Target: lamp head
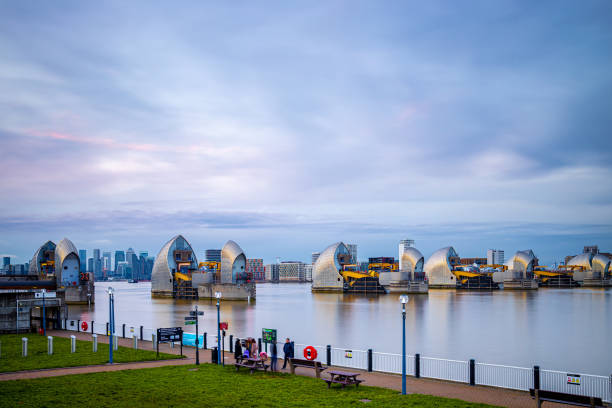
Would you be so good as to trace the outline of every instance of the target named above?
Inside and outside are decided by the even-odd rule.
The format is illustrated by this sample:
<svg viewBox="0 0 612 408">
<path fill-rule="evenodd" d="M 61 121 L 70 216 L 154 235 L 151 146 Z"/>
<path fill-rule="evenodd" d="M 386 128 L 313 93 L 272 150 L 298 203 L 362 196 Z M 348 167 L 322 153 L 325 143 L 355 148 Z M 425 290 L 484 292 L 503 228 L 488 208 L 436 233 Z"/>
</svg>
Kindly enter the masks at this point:
<svg viewBox="0 0 612 408">
<path fill-rule="evenodd" d="M 111 295 L 114 293 L 114 289 L 112 287 L 108 287 L 108 294 Z"/>
<path fill-rule="evenodd" d="M 222 295 L 222 293 L 220 292 L 215 292 L 215 296 L 217 299 L 221 299 Z"/>
<path fill-rule="evenodd" d="M 401 294 L 399 298 L 400 302 L 404 305 L 408 302 L 409 298 L 406 294 Z"/>
</svg>

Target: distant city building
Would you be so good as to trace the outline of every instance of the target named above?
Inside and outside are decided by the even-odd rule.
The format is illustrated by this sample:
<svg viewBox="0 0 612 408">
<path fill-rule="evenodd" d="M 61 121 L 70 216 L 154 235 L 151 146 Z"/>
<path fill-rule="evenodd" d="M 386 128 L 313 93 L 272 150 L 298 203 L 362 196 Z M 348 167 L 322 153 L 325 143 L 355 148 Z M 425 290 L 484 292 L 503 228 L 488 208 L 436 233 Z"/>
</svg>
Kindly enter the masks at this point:
<svg viewBox="0 0 612 408">
<path fill-rule="evenodd" d="M 115 261 L 113 270 L 116 275 L 118 274 L 117 269 L 118 271 L 118 263 L 126 261 L 125 260 L 125 252 L 121 250 L 117 250 L 119 251 L 115 251 L 115 258 L 114 256 Z"/>
<path fill-rule="evenodd" d="M 295 261 L 284 261 L 279 264 L 279 282 L 303 282 L 305 279 L 305 265 L 303 262 Z"/>
<path fill-rule="evenodd" d="M 143 280 L 151 280 L 152 271 L 154 263 L 154 257 L 149 257 L 148 252 L 142 251 L 138 260 L 138 279 Z"/>
<path fill-rule="evenodd" d="M 269 282 L 278 282 L 279 280 L 279 264 L 269 264 L 264 266 L 265 274 L 265 280 Z"/>
<path fill-rule="evenodd" d="M 7 256 L 3 257 L 3 268 L 6 267 L 8 267 L 10 264 L 10 257 L 5 257 Z"/>
<path fill-rule="evenodd" d="M 473 264 L 480 265 L 484 265 L 488 262 L 487 258 L 460 258 L 460 264 L 465 265 L 475 265 Z"/>
<path fill-rule="evenodd" d="M 594 246 L 584 246 L 583 251 L 583 253 L 590 253 L 594 255 L 598 254 L 599 252 L 598 246 L 596 245 L 592 245 Z"/>
<path fill-rule="evenodd" d="M 146 258 L 150 255 L 148 255 L 148 251 L 140 251 L 139 254 L 139 258 L 142 257 Z"/>
<path fill-rule="evenodd" d="M 93 271 L 95 280 L 100 280 L 103 278 L 102 267 L 102 262 L 100 254 L 100 249 L 94 249 L 93 252 Z"/>
<path fill-rule="evenodd" d="M 87 272 L 87 251 L 83 249 L 81 249 L 80 251 L 79 249 L 80 268 L 79 268 L 81 273 Z"/>
<path fill-rule="evenodd" d="M 320 256 L 320 252 L 313 252 L 312 254 L 311 263 L 314 265 L 319 257 Z"/>
<path fill-rule="evenodd" d="M 504 250 L 492 249 L 488 249 L 487 254 L 487 258 L 486 260 L 488 265 L 503 265 L 505 261 L 505 259 Z"/>
<path fill-rule="evenodd" d="M 102 266 L 104 278 L 109 276 L 111 269 L 111 252 L 109 251 L 107 252 L 103 252 L 102 257 Z"/>
<path fill-rule="evenodd" d="M 263 259 L 247 259 L 246 272 L 252 276 L 255 281 L 261 281 L 265 280 L 265 274 L 263 262 Z"/>
<path fill-rule="evenodd" d="M 208 262 L 221 262 L 221 249 L 207 249 L 205 252 L 205 261 Z"/>
<path fill-rule="evenodd" d="M 304 269 L 305 273 L 305 281 L 308 282 L 312 282 L 312 277 L 313 265 L 311 264 L 306 264 Z"/>
<path fill-rule="evenodd" d="M 358 261 L 357 254 L 358 256 L 357 249 L 357 244 L 346 244 L 347 248 L 348 248 L 351 260 L 350 263 L 352 264 L 356 264 Z"/>
<path fill-rule="evenodd" d="M 135 255 L 135 253 L 134 249 L 130 247 L 126 252 L 126 261 L 131 267 L 133 259 L 132 256 L 133 255 Z"/>
<path fill-rule="evenodd" d="M 399 246 L 399 252 L 400 254 L 403 253 L 404 248 L 407 248 L 414 247 L 415 241 L 411 239 L 404 239 L 400 241 Z"/>
<path fill-rule="evenodd" d="M 87 263 L 87 272 L 93 273 L 94 268 L 93 264 L 94 264 L 93 260 L 94 262 L 93 258 L 88 258 Z"/>
</svg>

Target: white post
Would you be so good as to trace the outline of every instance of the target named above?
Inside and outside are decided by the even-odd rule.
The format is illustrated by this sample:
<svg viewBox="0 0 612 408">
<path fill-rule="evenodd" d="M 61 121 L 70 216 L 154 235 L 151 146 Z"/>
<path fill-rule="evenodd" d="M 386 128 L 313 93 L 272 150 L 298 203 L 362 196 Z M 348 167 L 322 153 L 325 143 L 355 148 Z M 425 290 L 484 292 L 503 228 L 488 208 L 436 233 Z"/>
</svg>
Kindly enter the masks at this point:
<svg viewBox="0 0 612 408">
<path fill-rule="evenodd" d="M 152 336 L 152 349 L 154 350 L 156 349 L 156 345 L 157 339 L 156 333 L 153 333 Z"/>
<path fill-rule="evenodd" d="M 138 348 L 138 338 L 137 336 L 133 336 L 133 347 L 136 351 Z"/>
<path fill-rule="evenodd" d="M 113 348 L 114 350 L 118 350 L 118 336 L 116 335 L 114 335 L 113 344 Z"/>
<path fill-rule="evenodd" d="M 53 353 L 53 337 L 51 336 L 49 336 L 47 337 L 48 341 L 47 347 L 48 349 L 48 355 L 52 355 Z"/>
<path fill-rule="evenodd" d="M 75 353 L 76 351 L 76 339 L 75 335 L 72 335 L 70 336 L 71 340 L 71 353 Z"/>
<path fill-rule="evenodd" d="M 93 334 L 92 337 L 93 343 L 93 352 L 97 352 L 98 347 L 98 343 L 97 334 Z"/>
<path fill-rule="evenodd" d="M 28 338 L 24 337 L 22 339 L 22 357 L 27 357 L 28 347 Z"/>
</svg>

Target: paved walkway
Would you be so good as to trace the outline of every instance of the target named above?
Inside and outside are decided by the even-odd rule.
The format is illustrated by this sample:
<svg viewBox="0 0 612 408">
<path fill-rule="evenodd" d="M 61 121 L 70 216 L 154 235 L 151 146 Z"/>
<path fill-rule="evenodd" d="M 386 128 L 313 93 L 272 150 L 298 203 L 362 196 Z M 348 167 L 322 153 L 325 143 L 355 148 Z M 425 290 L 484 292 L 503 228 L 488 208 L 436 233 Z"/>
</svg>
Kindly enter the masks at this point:
<svg viewBox="0 0 612 408">
<path fill-rule="evenodd" d="M 407 377 L 407 388 L 408 392 L 460 399 L 466 401 L 490 404 L 516 408 L 535 406 L 535 402 L 531 398 L 527 392 L 518 391 L 482 386 L 470 386 L 466 384 L 420 378 Z M 179 365 L 195 364 L 195 348 L 184 346 L 183 351 L 186 359 L 112 364 L 67 368 L 49 369 L 11 373 L 0 373 L 0 381 L 37 378 L 107 371 L 113 371 Z M 350 369 L 351 371 L 360 373 L 360 379 L 365 380 L 365 385 L 382 387 L 401 391 L 401 379 L 399 375 Z M 74 334 L 79 340 L 91 341 L 91 334 L 65 331 L 49 331 L 48 335 L 60 337 L 68 337 Z M 160 344 L 160 352 L 180 354 L 180 346 L 172 347 L 168 344 Z M 212 360 L 211 350 L 200 350 L 200 362 L 209 364 Z M 154 345 L 149 341 L 139 341 L 139 348 L 154 350 Z M 297 374 L 314 377 L 314 370 L 298 368 Z M 132 347 L 132 340 L 119 338 L 119 346 Z M 227 364 L 232 364 L 234 360 L 231 353 L 225 352 L 225 360 Z M 98 343 L 108 344 L 108 336 L 98 335 Z M 560 407 L 563 405 L 547 403 L 547 407 Z M 279 358 L 279 367 L 282 367 L 282 360 Z M 348 369 L 339 367 L 337 368 L 345 371 Z M 288 373 L 288 370 L 280 370 Z"/>
</svg>

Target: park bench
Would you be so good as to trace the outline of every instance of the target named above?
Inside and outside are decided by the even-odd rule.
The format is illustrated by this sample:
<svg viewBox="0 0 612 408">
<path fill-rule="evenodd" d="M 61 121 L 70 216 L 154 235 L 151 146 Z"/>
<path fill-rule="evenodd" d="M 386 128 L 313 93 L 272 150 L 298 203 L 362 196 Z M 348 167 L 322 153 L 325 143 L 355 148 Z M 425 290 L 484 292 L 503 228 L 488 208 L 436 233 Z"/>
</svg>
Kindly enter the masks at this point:
<svg viewBox="0 0 612 408">
<path fill-rule="evenodd" d="M 356 378 L 360 373 L 355 373 L 339 371 L 328 371 L 330 378 L 324 380 L 327 384 L 329 389 L 333 383 L 341 384 L 343 389 L 347 385 L 354 385 L 358 388 L 359 383 L 364 382 Z"/>
<path fill-rule="evenodd" d="M 543 402 L 550 402 L 571 405 L 589 407 L 602 407 L 604 406 L 601 398 L 555 392 L 551 391 L 530 389 L 530 394 L 532 398 L 536 400 L 537 407 L 540 408 Z"/>
<path fill-rule="evenodd" d="M 298 367 L 311 368 L 315 370 L 316 374 L 316 378 L 320 378 L 320 373 L 327 368 L 322 366 L 321 362 L 317 361 L 306 360 L 302 359 L 290 358 L 289 361 L 291 374 L 295 374 L 295 368 Z"/>
<path fill-rule="evenodd" d="M 237 372 L 240 367 L 248 368 L 252 374 L 256 370 L 262 370 L 267 371 L 269 365 L 264 363 L 266 362 L 260 359 L 244 358 L 240 358 L 236 360 L 234 365 Z"/>
</svg>

